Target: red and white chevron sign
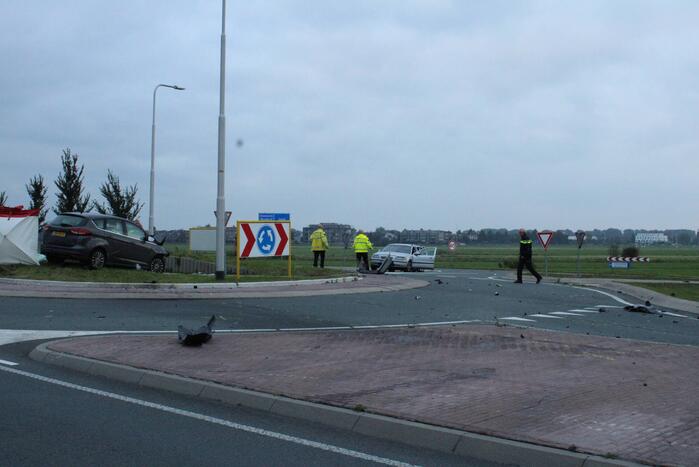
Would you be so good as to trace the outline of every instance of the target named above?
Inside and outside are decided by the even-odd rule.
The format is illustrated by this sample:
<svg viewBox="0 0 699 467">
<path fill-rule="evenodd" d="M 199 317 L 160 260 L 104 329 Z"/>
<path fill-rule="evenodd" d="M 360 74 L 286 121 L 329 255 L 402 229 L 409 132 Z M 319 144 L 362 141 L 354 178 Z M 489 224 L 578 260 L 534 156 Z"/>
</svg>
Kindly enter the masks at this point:
<svg viewBox="0 0 699 467">
<path fill-rule="evenodd" d="M 607 257 L 607 261 L 610 262 L 650 262 L 650 258 L 648 257 Z"/>
<path fill-rule="evenodd" d="M 272 257 L 289 256 L 290 222 L 266 222 L 240 221 L 238 231 L 238 246 L 239 258 L 264 257 Z"/>
</svg>

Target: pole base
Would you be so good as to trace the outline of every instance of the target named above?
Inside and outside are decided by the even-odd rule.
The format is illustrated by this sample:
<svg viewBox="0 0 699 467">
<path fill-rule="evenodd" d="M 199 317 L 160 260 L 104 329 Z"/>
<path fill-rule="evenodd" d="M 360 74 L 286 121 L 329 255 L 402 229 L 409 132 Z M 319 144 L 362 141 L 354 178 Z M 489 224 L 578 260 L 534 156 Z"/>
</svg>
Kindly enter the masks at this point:
<svg viewBox="0 0 699 467">
<path fill-rule="evenodd" d="M 218 280 L 225 280 L 225 271 L 216 271 L 215 274 L 215 279 Z"/>
</svg>

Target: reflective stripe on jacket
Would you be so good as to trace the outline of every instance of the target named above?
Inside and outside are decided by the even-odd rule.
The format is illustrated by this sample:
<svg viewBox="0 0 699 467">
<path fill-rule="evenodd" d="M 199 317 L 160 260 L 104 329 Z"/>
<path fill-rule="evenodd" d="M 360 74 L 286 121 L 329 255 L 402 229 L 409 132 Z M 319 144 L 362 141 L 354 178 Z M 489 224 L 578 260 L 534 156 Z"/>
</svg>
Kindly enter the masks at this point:
<svg viewBox="0 0 699 467">
<path fill-rule="evenodd" d="M 354 239 L 353 246 L 355 253 L 366 253 L 374 247 L 369 240 L 369 238 L 364 234 L 358 234 Z"/>
<path fill-rule="evenodd" d="M 312 233 L 310 237 L 311 243 L 311 251 L 325 251 L 329 246 L 326 234 L 323 229 L 318 228 Z"/>
<path fill-rule="evenodd" d="M 519 254 L 521 257 L 530 258 L 532 257 L 532 241 L 529 237 L 525 235 L 520 241 L 520 250 Z"/>
</svg>

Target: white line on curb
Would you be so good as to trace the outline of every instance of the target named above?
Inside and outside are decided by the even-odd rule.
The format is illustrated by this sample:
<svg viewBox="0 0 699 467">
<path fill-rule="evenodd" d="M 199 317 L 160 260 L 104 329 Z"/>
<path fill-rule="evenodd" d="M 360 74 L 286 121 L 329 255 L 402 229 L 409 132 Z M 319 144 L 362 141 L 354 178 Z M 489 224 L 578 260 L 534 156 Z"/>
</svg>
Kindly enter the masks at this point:
<svg viewBox="0 0 699 467">
<path fill-rule="evenodd" d="M 0 371 L 6 372 L 67 388 L 76 390 L 120 401 L 198 420 L 242 431 L 301 445 L 308 447 L 390 466 L 412 467 L 412 464 L 402 462 L 340 447 L 310 440 L 237 423 L 222 419 L 164 405 L 138 399 L 67 382 L 24 371 L 4 367 L 0 367 Z"/>
<path fill-rule="evenodd" d="M 0 346 L 2 345 L 26 341 L 56 338 L 75 337 L 95 335 L 130 334 L 176 334 L 176 330 L 144 330 L 80 331 L 58 330 L 24 330 L 0 329 Z M 215 330 L 217 334 L 240 333 L 253 333 L 288 332 L 323 331 L 374 329 L 407 328 L 465 324 L 482 322 L 480 320 L 460 320 L 452 321 L 417 323 L 405 323 L 386 325 L 368 325 L 300 328 L 267 328 L 245 329 L 229 329 Z"/>
</svg>

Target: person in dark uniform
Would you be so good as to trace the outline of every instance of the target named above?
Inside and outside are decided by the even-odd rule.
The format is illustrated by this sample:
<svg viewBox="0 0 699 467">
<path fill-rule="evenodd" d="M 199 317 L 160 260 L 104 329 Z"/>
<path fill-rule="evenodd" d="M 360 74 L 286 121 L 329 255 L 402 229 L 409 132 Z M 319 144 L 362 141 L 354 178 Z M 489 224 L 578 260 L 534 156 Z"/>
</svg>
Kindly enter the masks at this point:
<svg viewBox="0 0 699 467">
<path fill-rule="evenodd" d="M 520 246 L 519 259 L 517 271 L 517 279 L 514 283 L 522 283 L 522 274 L 524 266 L 536 279 L 537 284 L 542 280 L 542 276 L 535 270 L 532 264 L 532 241 L 529 237 L 524 228 L 519 228 L 520 242 Z"/>
</svg>

